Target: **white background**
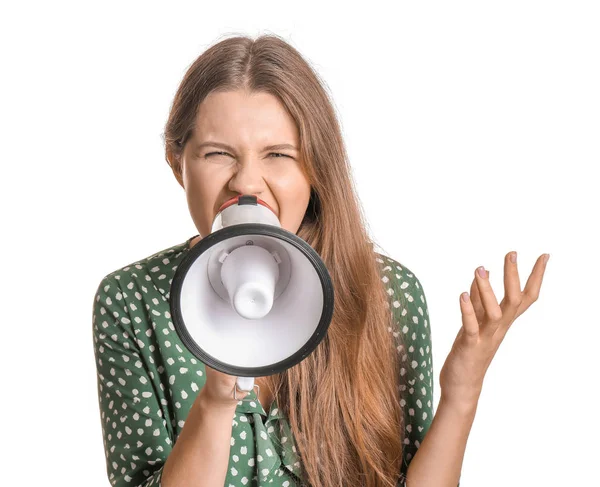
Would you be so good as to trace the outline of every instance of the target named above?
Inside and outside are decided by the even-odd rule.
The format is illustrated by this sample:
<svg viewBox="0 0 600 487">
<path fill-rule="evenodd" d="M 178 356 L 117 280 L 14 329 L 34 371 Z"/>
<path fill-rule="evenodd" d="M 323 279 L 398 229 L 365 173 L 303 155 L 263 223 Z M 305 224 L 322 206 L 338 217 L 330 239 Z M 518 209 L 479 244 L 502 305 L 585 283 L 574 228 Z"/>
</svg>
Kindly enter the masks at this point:
<svg viewBox="0 0 600 487">
<path fill-rule="evenodd" d="M 298 49 L 327 83 L 341 121 L 359 194 L 372 234 L 387 254 L 407 265 L 421 279 L 428 302 L 433 336 L 435 408 L 439 400 L 439 373 L 461 324 L 458 295 L 470 287 L 475 267 L 485 265 L 499 301 L 503 295 L 503 256 L 517 249 L 523 287 L 538 255 L 551 253 L 539 300 L 514 323 L 490 366 L 464 458 L 461 487 L 597 485 L 599 334 L 598 250 L 600 133 L 600 6 L 593 1 L 413 2 L 303 2 L 20 2 L 0 10 L 1 88 L 0 93 L 2 241 L 2 485 L 107 486 L 92 343 L 92 297 L 102 277 L 111 271 L 197 235 L 182 192 L 164 158 L 161 136 L 174 93 L 187 67 L 209 46 L 232 34 L 277 33 Z"/>
</svg>

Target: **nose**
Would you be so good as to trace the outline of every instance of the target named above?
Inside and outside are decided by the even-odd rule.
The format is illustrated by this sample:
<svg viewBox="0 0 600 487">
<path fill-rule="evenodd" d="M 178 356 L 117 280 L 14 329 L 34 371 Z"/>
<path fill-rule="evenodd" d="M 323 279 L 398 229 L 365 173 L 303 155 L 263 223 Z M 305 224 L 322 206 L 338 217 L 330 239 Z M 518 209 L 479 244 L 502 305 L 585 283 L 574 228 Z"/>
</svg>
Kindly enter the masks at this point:
<svg viewBox="0 0 600 487">
<path fill-rule="evenodd" d="M 230 180 L 228 186 L 231 191 L 238 193 L 242 195 L 247 194 L 251 194 L 259 196 L 265 190 L 265 183 L 262 165 L 260 161 L 247 159 L 238 164 L 236 171 Z"/>
</svg>

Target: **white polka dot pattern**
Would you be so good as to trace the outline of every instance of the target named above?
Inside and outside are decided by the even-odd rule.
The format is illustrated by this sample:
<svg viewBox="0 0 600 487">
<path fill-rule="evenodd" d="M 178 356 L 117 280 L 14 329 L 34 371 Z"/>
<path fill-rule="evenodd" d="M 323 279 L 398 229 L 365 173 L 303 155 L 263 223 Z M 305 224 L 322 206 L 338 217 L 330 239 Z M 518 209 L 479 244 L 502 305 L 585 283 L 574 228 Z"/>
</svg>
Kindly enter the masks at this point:
<svg viewBox="0 0 600 487">
<path fill-rule="evenodd" d="M 403 408 L 405 429 L 404 433 L 403 460 L 398 486 L 405 486 L 407 469 L 433 420 L 433 376 L 431 332 L 427 302 L 420 281 L 410 269 L 389 257 L 379 254 L 377 261 L 381 264 L 382 280 L 385 283 L 394 322 L 398 327 L 388 329 L 396 339 L 397 350 L 401 355 L 401 365 L 400 374 L 402 379 L 399 387 L 401 399 L 400 403 Z"/>
<path fill-rule="evenodd" d="M 161 486 L 162 468 L 185 423 L 190 408 L 205 382 L 205 366 L 185 348 L 175 331 L 170 313 L 169 292 L 175 270 L 189 249 L 191 239 L 112 272 L 103 278 L 94 296 L 92 325 L 97 374 L 98 395 L 108 478 L 112 486 Z M 433 420 L 432 402 L 433 386 L 430 327 L 427 305 L 420 282 L 410 270 L 389 257 L 378 254 L 383 284 L 389 297 L 389 305 L 396 327 L 388 329 L 395 339 L 402 333 L 404 346 L 398 341 L 398 351 L 402 356 L 401 377 L 405 379 L 399 387 L 405 414 L 405 434 L 403 464 L 398 485 L 403 485 L 407 468 Z M 299 457 L 289 424 L 274 400 L 267 414 L 252 390 L 246 400 L 238 403 L 232 422 L 230 458 L 224 487 L 250 486 L 269 486 L 299 487 Z"/>
</svg>

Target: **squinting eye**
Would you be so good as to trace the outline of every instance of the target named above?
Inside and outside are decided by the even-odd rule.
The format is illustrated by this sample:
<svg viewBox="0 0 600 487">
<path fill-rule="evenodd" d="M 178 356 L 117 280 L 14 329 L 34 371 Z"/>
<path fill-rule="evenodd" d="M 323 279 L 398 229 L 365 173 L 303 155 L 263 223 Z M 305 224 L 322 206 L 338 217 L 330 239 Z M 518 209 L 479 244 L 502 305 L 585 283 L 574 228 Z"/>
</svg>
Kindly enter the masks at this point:
<svg viewBox="0 0 600 487">
<path fill-rule="evenodd" d="M 214 152 L 208 153 L 204 156 L 207 157 L 208 157 L 215 154 L 218 155 L 222 154 L 229 155 L 229 154 L 225 152 L 220 151 L 218 152 Z"/>
<path fill-rule="evenodd" d="M 217 151 L 219 152 L 214 152 L 208 153 L 204 156 L 207 157 L 208 157 L 212 155 L 218 155 L 222 154 L 225 155 L 229 155 L 228 153 L 221 151 Z M 287 154 L 277 153 L 271 153 L 268 155 L 276 155 L 291 158 L 291 156 L 285 155 Z"/>
</svg>

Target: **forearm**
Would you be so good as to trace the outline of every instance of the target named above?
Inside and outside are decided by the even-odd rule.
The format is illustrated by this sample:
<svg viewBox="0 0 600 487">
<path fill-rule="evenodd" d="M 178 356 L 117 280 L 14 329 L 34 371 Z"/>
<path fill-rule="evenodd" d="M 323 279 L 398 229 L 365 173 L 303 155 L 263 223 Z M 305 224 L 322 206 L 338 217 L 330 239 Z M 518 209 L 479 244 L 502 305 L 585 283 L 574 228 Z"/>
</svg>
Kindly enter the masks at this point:
<svg viewBox="0 0 600 487">
<path fill-rule="evenodd" d="M 477 404 L 467 408 L 457 408 L 441 399 L 431 424 L 422 442 L 410 463 L 407 472 L 407 487 L 457 487 L 459 480 L 467 441 L 475 415 Z"/>
<path fill-rule="evenodd" d="M 217 408 L 208 403 L 203 395 L 201 390 L 190 410 L 184 426 L 164 466 L 161 483 L 162 487 L 181 487 L 193 485 L 201 485 L 205 487 L 222 487 L 225 482 L 229 460 L 233 417 L 235 413 L 235 408 Z"/>
</svg>

